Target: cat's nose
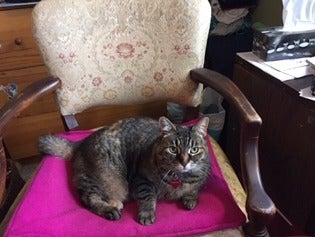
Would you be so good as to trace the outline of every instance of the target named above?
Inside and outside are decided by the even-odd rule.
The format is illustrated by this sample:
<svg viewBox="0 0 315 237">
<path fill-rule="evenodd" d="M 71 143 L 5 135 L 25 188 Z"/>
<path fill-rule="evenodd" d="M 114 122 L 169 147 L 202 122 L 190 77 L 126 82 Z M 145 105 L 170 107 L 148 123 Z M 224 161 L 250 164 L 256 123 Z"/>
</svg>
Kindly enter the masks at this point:
<svg viewBox="0 0 315 237">
<path fill-rule="evenodd" d="M 178 167 L 178 170 L 180 173 L 184 173 L 190 171 L 191 168 L 190 167 L 188 164 L 182 165 L 184 164 L 180 164 Z"/>
<path fill-rule="evenodd" d="M 182 168 L 186 168 L 187 164 L 188 166 L 189 160 L 184 159 L 180 161 L 180 164 L 184 167 Z"/>
<path fill-rule="evenodd" d="M 189 162 L 189 157 L 186 153 L 185 155 L 181 155 L 180 160 L 181 165 L 185 168 Z"/>
<path fill-rule="evenodd" d="M 186 167 L 188 163 L 189 162 L 183 161 L 182 160 L 181 164 L 185 169 Z"/>
</svg>

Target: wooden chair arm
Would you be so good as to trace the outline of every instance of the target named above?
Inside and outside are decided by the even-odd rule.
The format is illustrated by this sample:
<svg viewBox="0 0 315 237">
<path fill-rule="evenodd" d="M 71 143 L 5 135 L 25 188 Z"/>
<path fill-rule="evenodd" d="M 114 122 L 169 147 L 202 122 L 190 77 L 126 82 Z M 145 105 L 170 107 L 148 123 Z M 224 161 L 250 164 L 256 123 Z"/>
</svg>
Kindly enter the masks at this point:
<svg viewBox="0 0 315 237">
<path fill-rule="evenodd" d="M 212 88 L 222 95 L 227 102 L 234 108 L 240 122 L 240 147 L 240 158 L 242 173 L 243 184 L 247 194 L 246 207 L 249 221 L 246 227 L 249 234 L 249 236 L 266 236 L 262 233 L 266 232 L 266 226 L 270 220 L 275 215 L 276 209 L 274 204 L 263 188 L 259 169 L 258 146 L 259 134 L 262 121 L 260 117 L 245 96 L 233 82 L 222 74 L 203 68 L 195 69 L 190 72 L 191 79 L 196 82 Z"/>
<path fill-rule="evenodd" d="M 6 157 L 2 141 L 3 139 L 3 135 L 11 120 L 19 115 L 25 109 L 35 101 L 42 96 L 49 92 L 56 90 L 60 85 L 60 80 L 57 78 L 49 77 L 35 82 L 26 88 L 2 107 L 0 111 L 0 202 L 1 204 L 5 192 L 6 174 L 7 165 L 6 164 Z"/>
</svg>

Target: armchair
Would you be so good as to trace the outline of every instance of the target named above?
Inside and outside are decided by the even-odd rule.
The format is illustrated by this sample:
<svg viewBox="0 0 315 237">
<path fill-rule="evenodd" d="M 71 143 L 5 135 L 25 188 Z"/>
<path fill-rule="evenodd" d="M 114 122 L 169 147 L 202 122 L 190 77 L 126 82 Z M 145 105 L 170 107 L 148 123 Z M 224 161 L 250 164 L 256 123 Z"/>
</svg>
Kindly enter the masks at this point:
<svg viewBox="0 0 315 237">
<path fill-rule="evenodd" d="M 34 34 L 47 66 L 52 76 L 33 84 L 2 108 L 0 114 L 0 134 L 1 138 L 11 120 L 35 100 L 49 92 L 54 91 L 65 126 L 65 130 L 70 131 L 62 135 L 71 139 L 80 139 L 87 134 L 82 131 L 70 132 L 81 128 L 75 115 L 94 107 L 137 104 L 142 107 L 146 104 L 160 100 L 165 104 L 170 101 L 187 106 L 186 122 L 199 116 L 198 107 L 202 100 L 202 91 L 204 87 L 211 87 L 220 93 L 230 105 L 237 111 L 241 127 L 241 150 L 242 186 L 238 181 L 236 175 L 232 173 L 227 159 L 215 141 L 211 138 L 211 144 L 220 167 L 219 172 L 226 181 L 232 193 L 239 196 L 228 200 L 237 203 L 246 216 L 246 221 L 240 221 L 241 227 L 233 226 L 237 230 L 231 230 L 232 226 L 216 222 L 217 228 L 212 227 L 196 230 L 192 229 L 181 232 L 170 225 L 166 236 L 200 234 L 215 236 L 229 232 L 233 237 L 235 233 L 241 236 L 268 236 L 267 225 L 275 213 L 275 206 L 264 190 L 259 173 L 258 147 L 259 131 L 262 120 L 248 101 L 232 81 L 218 73 L 202 68 L 211 16 L 211 9 L 207 0 L 176 0 L 172 1 L 130 0 L 126 1 L 94 0 L 75 1 L 67 0 L 42 0 L 36 6 L 33 13 L 34 25 Z M 62 209 L 51 217 L 47 217 L 44 209 L 28 212 L 30 207 L 25 207 L 29 196 L 37 196 L 43 194 L 39 199 L 44 199 L 51 194 L 51 198 L 56 197 L 56 187 L 49 187 L 51 178 L 46 175 L 55 168 L 46 167 L 52 159 L 45 157 L 34 177 L 18 197 L 8 216 L 2 224 L 6 236 L 23 234 L 27 225 L 27 234 L 50 234 L 51 226 L 45 222 L 46 218 L 51 221 L 67 212 L 68 218 L 72 210 Z M 7 159 L 1 142 L 0 163 L 0 198 L 4 198 Z M 66 173 L 71 173 L 70 164 L 64 161 L 57 169 L 62 169 Z M 143 236 L 150 229 L 131 227 L 138 230 L 137 236 Z M 37 182 L 45 180 L 41 174 L 47 178 L 47 183 L 41 183 L 42 190 L 38 190 Z M 52 198 L 40 207 L 50 207 L 54 202 Z M 91 218 L 85 221 L 91 221 L 94 230 L 100 227 Z M 56 223 L 70 227 L 75 221 L 66 225 L 61 218 Z M 75 195 L 70 194 L 61 196 L 65 199 L 75 199 Z M 131 116 L 140 115 L 144 109 L 138 109 Z M 117 232 L 124 228 L 123 224 L 115 225 Z M 63 229 L 53 233 L 70 233 Z M 101 226 L 107 225 L 106 220 L 102 220 Z M 67 178 L 64 187 L 68 188 Z M 33 195 L 35 185 L 37 194 Z M 32 230 L 28 224 L 36 227 Z M 228 212 L 223 205 L 222 210 Z M 61 197 L 61 203 L 56 204 L 64 205 Z M 215 230 L 210 235 L 209 230 Z M 222 204 L 230 207 L 229 203 Z M 229 230 L 224 230 L 225 225 Z"/>
</svg>

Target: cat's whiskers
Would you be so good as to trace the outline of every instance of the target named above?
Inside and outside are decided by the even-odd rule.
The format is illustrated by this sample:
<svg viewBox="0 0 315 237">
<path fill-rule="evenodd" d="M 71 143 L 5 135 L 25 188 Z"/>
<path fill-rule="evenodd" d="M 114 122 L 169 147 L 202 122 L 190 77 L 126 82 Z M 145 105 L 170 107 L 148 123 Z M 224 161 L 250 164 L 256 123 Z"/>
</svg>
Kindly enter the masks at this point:
<svg viewBox="0 0 315 237">
<path fill-rule="evenodd" d="M 163 181 L 172 171 L 170 168 L 161 179 L 159 185 L 159 187 L 162 185 Z"/>
</svg>

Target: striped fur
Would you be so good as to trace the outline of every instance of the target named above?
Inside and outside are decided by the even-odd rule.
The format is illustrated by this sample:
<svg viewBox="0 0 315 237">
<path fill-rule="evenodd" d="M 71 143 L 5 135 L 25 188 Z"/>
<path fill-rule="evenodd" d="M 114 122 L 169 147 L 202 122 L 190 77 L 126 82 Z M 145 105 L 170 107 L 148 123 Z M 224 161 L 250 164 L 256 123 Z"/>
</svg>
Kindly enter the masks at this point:
<svg viewBox="0 0 315 237">
<path fill-rule="evenodd" d="M 185 208 L 192 209 L 197 205 L 198 195 L 200 188 L 210 173 L 210 162 L 205 138 L 207 133 L 209 118 L 202 118 L 194 127 L 176 126 L 165 117 L 161 117 L 158 121 L 148 118 L 130 118 L 118 121 L 110 127 L 99 130 L 95 132 L 81 142 L 77 143 L 52 135 L 41 136 L 38 143 L 39 151 L 46 154 L 56 155 L 68 159 L 73 159 L 74 169 L 74 184 L 78 191 L 82 203 L 93 212 L 110 220 L 116 220 L 120 218 L 123 205 L 130 197 L 137 200 L 139 206 L 138 221 L 144 225 L 152 224 L 155 220 L 155 212 L 157 200 L 162 199 L 181 200 Z"/>
</svg>

